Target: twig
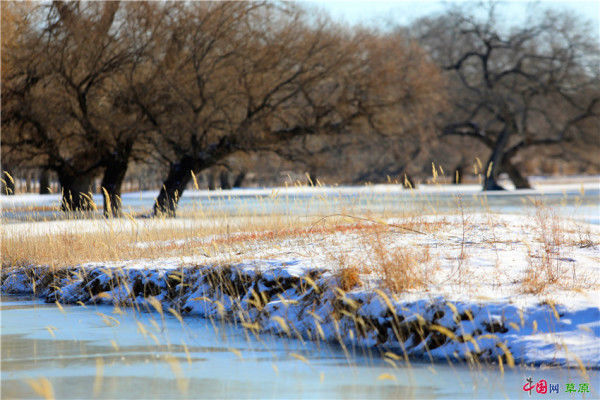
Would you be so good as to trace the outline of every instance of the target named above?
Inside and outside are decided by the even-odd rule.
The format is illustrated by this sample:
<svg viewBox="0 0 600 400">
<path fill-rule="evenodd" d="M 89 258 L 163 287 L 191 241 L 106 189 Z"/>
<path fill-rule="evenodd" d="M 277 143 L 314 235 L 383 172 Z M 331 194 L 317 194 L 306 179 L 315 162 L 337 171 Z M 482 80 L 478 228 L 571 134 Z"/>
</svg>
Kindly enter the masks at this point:
<svg viewBox="0 0 600 400">
<path fill-rule="evenodd" d="M 347 214 L 331 214 L 321 218 L 315 222 L 310 226 L 309 230 L 312 230 L 314 226 L 329 218 L 334 217 L 342 217 L 371 222 L 383 225 L 401 229 L 419 234 L 426 235 L 426 233 L 416 230 L 399 225 L 395 224 L 390 224 L 382 221 L 374 220 L 369 218 L 349 215 Z"/>
</svg>

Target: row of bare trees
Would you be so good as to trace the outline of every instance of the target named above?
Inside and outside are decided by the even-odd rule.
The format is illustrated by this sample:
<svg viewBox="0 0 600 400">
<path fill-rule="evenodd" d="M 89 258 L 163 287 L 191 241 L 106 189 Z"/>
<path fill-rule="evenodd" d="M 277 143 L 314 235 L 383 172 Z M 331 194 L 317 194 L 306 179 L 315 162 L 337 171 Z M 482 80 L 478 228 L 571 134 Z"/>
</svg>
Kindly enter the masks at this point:
<svg viewBox="0 0 600 400">
<path fill-rule="evenodd" d="M 293 5 L 256 2 L 182 3 L 54 2 L 50 4 L 12 4 L 15 24 L 14 40 L 2 53 L 9 67 L 3 74 L 2 113 L 4 157 L 14 162 L 34 164 L 55 171 L 63 189 L 63 209 L 82 210 L 90 208 L 90 183 L 101 173 L 105 212 L 120 213 L 120 187 L 131 160 L 154 160 L 168 162 L 169 170 L 154 207 L 154 214 L 174 214 L 178 200 L 192 176 L 236 152 L 277 151 L 299 136 L 348 134 L 413 135 L 418 142 L 431 114 L 435 114 L 444 97 L 438 93 L 442 78 L 420 49 L 402 36 L 341 28 L 326 19 L 314 19 Z"/>
<path fill-rule="evenodd" d="M 598 122 L 598 47 L 572 20 L 550 14 L 519 30 L 501 30 L 495 22 L 494 7 L 483 20 L 460 10 L 417 22 L 412 28 L 388 32 L 336 25 L 326 17 L 314 18 L 293 3 L 247 2 L 56 2 L 48 3 L 2 2 L 2 163 L 55 171 L 61 184 L 64 210 L 88 210 L 91 206 L 90 186 L 100 176 L 106 214 L 119 215 L 121 186 L 131 162 L 167 163 L 168 170 L 154 206 L 154 215 L 174 215 L 177 203 L 193 175 L 215 166 L 236 153 L 269 151 L 309 165 L 323 154 L 311 154 L 306 145 L 312 137 L 336 145 L 393 148 L 394 174 L 405 177 L 408 169 L 440 135 L 461 135 L 483 142 L 490 150 L 485 189 L 496 189 L 498 173 L 507 172 L 517 187 L 528 187 L 528 182 L 511 160 L 521 150 L 532 146 L 597 144 L 593 124 Z"/>
</svg>

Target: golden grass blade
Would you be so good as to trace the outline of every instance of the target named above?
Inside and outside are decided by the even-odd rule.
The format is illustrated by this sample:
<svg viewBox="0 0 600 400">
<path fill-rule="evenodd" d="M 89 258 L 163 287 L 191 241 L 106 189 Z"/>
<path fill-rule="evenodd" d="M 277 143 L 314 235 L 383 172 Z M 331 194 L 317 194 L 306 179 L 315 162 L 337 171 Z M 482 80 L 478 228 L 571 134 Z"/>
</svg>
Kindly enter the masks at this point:
<svg viewBox="0 0 600 400">
<path fill-rule="evenodd" d="M 31 379 L 26 380 L 29 386 L 33 389 L 35 393 L 47 400 L 54 400 L 54 395 L 53 386 L 47 378 L 40 378 L 35 380 Z"/>
</svg>

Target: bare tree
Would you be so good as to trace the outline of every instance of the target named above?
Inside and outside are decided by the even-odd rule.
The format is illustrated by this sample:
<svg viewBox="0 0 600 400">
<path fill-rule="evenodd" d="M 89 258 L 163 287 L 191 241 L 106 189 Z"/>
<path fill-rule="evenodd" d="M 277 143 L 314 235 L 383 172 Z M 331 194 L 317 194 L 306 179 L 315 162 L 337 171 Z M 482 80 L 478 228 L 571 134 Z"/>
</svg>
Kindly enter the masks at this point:
<svg viewBox="0 0 600 400">
<path fill-rule="evenodd" d="M 379 32 L 359 31 L 354 33 L 352 51 L 341 70 L 301 91 L 302 96 L 293 99 L 293 104 L 277 115 L 280 120 L 284 117 L 289 131 L 320 136 L 318 140 L 309 140 L 304 136 L 295 141 L 292 147 L 274 148 L 284 158 L 305 164 L 312 181 L 317 171 L 325 171 L 328 159 L 342 160 L 350 158 L 355 166 L 362 165 L 360 169 L 356 168 L 352 182 L 381 181 L 389 176 L 402 181 L 411 181 L 411 171 L 417 171 L 421 159 L 428 151 L 429 142 L 435 135 L 434 117 L 445 104 L 444 81 L 438 68 L 430 62 L 422 49 L 402 32 L 383 33 Z M 344 139 L 339 137 L 333 133 L 344 133 Z"/>
<path fill-rule="evenodd" d="M 105 85 L 106 96 L 112 100 L 109 116 L 105 121 L 103 134 L 106 138 L 104 153 L 102 161 L 104 169 L 101 183 L 104 199 L 104 207 L 105 215 L 119 216 L 121 211 L 121 187 L 131 161 L 146 162 L 153 159 L 153 148 L 148 138 L 154 128 L 148 118 L 135 104 L 133 98 L 136 87 L 142 85 L 153 87 L 152 81 L 155 77 L 148 73 L 148 55 L 153 49 L 158 36 L 164 34 L 163 19 L 168 12 L 168 5 L 150 2 L 128 2 L 123 5 L 117 32 L 122 48 L 127 52 L 120 67 L 111 74 Z"/>
<path fill-rule="evenodd" d="M 169 170 L 155 205 L 155 214 L 173 214 L 179 198 L 191 179 L 191 172 L 197 173 L 216 164 L 234 151 L 234 147 L 226 135 L 226 122 L 234 107 L 233 89 L 237 79 L 232 73 L 234 59 L 239 58 L 238 51 L 247 39 L 244 32 L 251 11 L 264 6 L 260 3 L 197 3 L 173 3 L 170 12 L 166 17 L 166 29 L 163 33 L 162 40 L 156 41 L 148 53 L 150 62 L 143 66 L 149 79 L 141 82 L 132 82 L 132 100 L 155 130 L 150 139 L 157 157 L 169 165 Z"/>
<path fill-rule="evenodd" d="M 27 10 L 22 19 L 24 28 L 13 40 L 14 46 L 3 53 L 3 58 L 13 66 L 7 74 L 3 74 L 2 103 L 3 151 L 18 163 L 31 166 L 33 164 L 46 165 L 57 172 L 64 190 L 63 207 L 73 209 L 82 209 L 91 207 L 85 194 L 89 192 L 96 167 L 96 156 L 74 132 L 69 100 L 52 64 L 53 59 L 49 55 L 66 58 L 64 52 L 58 52 L 49 26 L 56 26 L 58 19 L 56 13 L 50 13 L 51 5 L 38 5 Z"/>
<path fill-rule="evenodd" d="M 1 64 L 2 112 L 3 118 L 2 135 L 4 139 L 1 143 L 1 152 L 0 161 L 1 165 L 0 174 L 0 194 L 5 195 L 14 195 L 16 187 L 14 179 L 14 166 L 19 164 L 20 159 L 10 147 L 6 146 L 6 139 L 10 139 L 10 130 L 5 129 L 4 123 L 7 119 L 7 96 L 5 96 L 6 89 L 11 83 L 11 77 L 17 74 L 19 66 L 11 56 L 14 52 L 18 50 L 20 42 L 19 39 L 23 34 L 29 24 L 28 17 L 32 9 L 30 4 L 15 2 L 0 2 L 1 12 L 0 11 L 1 22 L 1 33 L 0 37 L 1 41 Z"/>
<path fill-rule="evenodd" d="M 506 172 L 517 188 L 530 188 L 528 180 L 519 170 L 514 161 L 517 154 L 524 149 L 545 146 L 559 146 L 580 141 L 589 133 L 589 121 L 594 119 L 597 128 L 600 93 L 598 64 L 599 54 L 597 38 L 592 38 L 590 26 L 574 16 L 547 11 L 529 19 L 522 27 L 505 26 L 499 23 L 496 4 L 492 4 L 471 13 L 460 9 L 454 9 L 437 18 L 420 20 L 414 24 L 414 32 L 433 58 L 447 73 L 452 107 L 444 117 L 443 135 L 456 135 L 476 139 L 491 150 L 485 168 L 484 190 L 502 189 L 497 182 L 499 172 Z"/>
<path fill-rule="evenodd" d="M 327 109 L 315 118 L 314 109 L 310 109 L 308 93 L 313 96 L 318 87 L 328 87 L 341 102 L 345 90 L 333 77 L 348 77 L 359 52 L 358 40 L 343 32 L 328 28 L 328 21 L 316 21 L 309 23 L 305 14 L 293 6 L 279 7 L 269 3 L 192 3 L 178 5 L 177 11 L 172 14 L 172 28 L 155 60 L 154 67 L 162 85 L 151 90 L 140 87 L 135 96 L 138 106 L 156 127 L 155 146 L 157 151 L 169 164 L 169 172 L 155 204 L 154 214 L 174 215 L 178 200 L 191 178 L 191 172 L 197 173 L 217 164 L 235 152 L 258 150 L 265 146 L 284 142 L 298 135 L 315 134 L 319 131 L 339 131 L 359 114 L 357 104 Z"/>
<path fill-rule="evenodd" d="M 401 34 L 338 27 L 326 18 L 313 18 L 293 4 L 264 2 L 179 2 L 171 3 L 67 2 L 35 3 L 30 10 L 16 12 L 20 19 L 14 32 L 14 45 L 3 47 L 3 80 L 2 92 L 3 158 L 23 167 L 47 169 L 57 174 L 63 190 L 62 206 L 66 210 L 90 210 L 92 183 L 101 175 L 105 214 L 119 215 L 121 186 L 131 161 L 168 164 L 169 168 L 154 208 L 154 214 L 174 215 L 178 201 L 194 173 L 227 167 L 227 159 L 236 153 L 266 150 L 289 154 L 315 175 L 328 155 L 363 142 L 369 148 L 394 149 L 387 165 L 373 165 L 374 174 L 386 170 L 405 176 L 427 149 L 433 118 L 444 101 L 442 76 L 418 46 Z M 321 149 L 313 151 L 307 143 L 323 142 Z"/>
<path fill-rule="evenodd" d="M 62 210 L 88 210 L 92 208 L 91 194 L 93 181 L 102 173 L 105 212 L 117 215 L 120 207 L 120 187 L 139 136 L 147 131 L 143 115 L 136 109 L 127 108 L 121 104 L 125 79 L 149 39 L 146 10 L 149 6 L 143 3 L 93 2 L 58 2 L 39 4 L 28 10 L 23 30 L 15 39 L 15 46 L 3 55 L 15 66 L 3 80 L 2 98 L 3 148 L 23 163 L 52 170 L 57 173 L 63 191 Z"/>
</svg>

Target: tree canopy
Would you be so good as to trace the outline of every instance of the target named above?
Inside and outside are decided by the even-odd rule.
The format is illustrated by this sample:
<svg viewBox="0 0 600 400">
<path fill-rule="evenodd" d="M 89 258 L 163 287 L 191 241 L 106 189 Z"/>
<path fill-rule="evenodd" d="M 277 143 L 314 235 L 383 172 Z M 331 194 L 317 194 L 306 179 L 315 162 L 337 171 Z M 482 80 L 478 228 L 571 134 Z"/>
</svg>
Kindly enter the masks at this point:
<svg viewBox="0 0 600 400">
<path fill-rule="evenodd" d="M 498 17 L 495 4 L 469 12 L 459 8 L 433 19 L 425 19 L 416 23 L 414 33 L 448 78 L 451 107 L 443 118 L 442 134 L 465 136 L 479 141 L 489 148 L 491 152 L 484 171 L 486 178 L 483 189 L 498 189 L 497 176 L 502 171 L 508 174 L 517 188 L 527 188 L 530 184 L 513 163 L 514 156 L 523 149 L 538 146 L 561 146 L 588 140 L 597 134 L 597 130 L 590 127 L 590 123 L 598 124 L 600 90 L 598 41 L 594 39 L 590 27 L 572 15 L 548 11 L 530 18 L 523 26 L 504 26 Z"/>
</svg>

